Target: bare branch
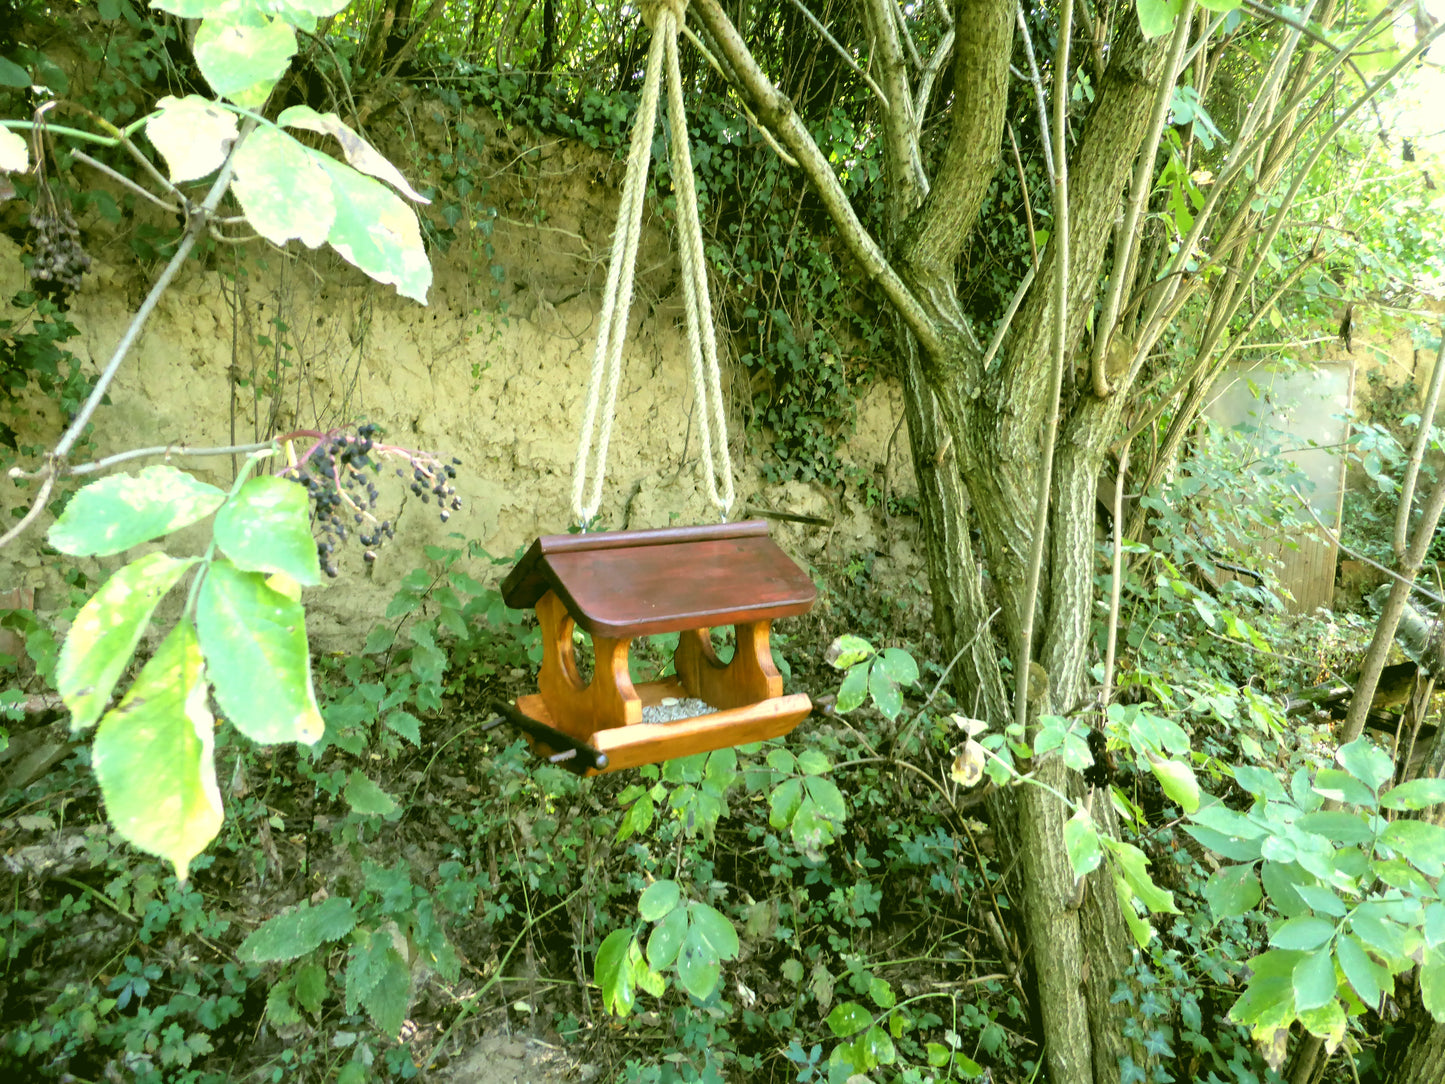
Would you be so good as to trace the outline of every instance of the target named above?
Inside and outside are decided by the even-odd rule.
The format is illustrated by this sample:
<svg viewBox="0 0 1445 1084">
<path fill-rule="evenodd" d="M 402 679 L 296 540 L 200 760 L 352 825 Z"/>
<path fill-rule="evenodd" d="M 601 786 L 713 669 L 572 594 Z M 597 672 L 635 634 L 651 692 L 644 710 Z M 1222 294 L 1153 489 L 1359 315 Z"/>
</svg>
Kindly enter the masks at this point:
<svg viewBox="0 0 1445 1084">
<path fill-rule="evenodd" d="M 1048 524 L 1055 441 L 1058 428 L 1066 346 L 1070 244 L 1070 225 L 1067 153 L 1068 60 L 1072 23 L 1072 3 L 1062 3 L 1055 65 L 1053 136 L 1055 143 L 1054 206 L 1056 238 L 1054 262 L 1055 279 L 1054 318 L 1052 353 L 1052 393 L 1049 416 L 1044 430 L 1029 564 L 1020 610 L 1021 629 L 1016 674 L 1014 722 L 1021 727 L 1027 725 L 1034 620 Z"/>
<path fill-rule="evenodd" d="M 862 79 L 880 101 L 885 110 L 890 108 L 889 99 L 882 89 L 858 64 L 851 55 L 800 0 L 790 0 L 793 5 L 825 40 L 850 69 Z"/>
<path fill-rule="evenodd" d="M 1038 112 L 1047 173 L 1051 184 L 1055 183 L 1055 166 L 1046 99 L 1032 41 L 1022 7 L 1016 8 L 1016 22 L 1023 38 L 1030 71 L 1027 77 L 1033 88 Z"/>
<path fill-rule="evenodd" d="M 1104 362 L 1106 347 L 1112 338 L 1128 269 L 1139 238 L 1138 224 L 1152 189 L 1156 154 L 1173 97 L 1174 85 L 1179 73 L 1194 6 L 1193 0 L 1188 0 L 1176 21 L 1174 36 L 1166 65 L 1160 75 L 1147 135 L 1137 160 L 1129 203 L 1126 210 L 1122 227 L 1116 238 L 1113 266 L 1101 314 L 1097 322 L 1091 361 L 1093 393 L 1100 398 L 1106 397 L 1110 390 Z"/>
<path fill-rule="evenodd" d="M 928 313 L 898 275 L 857 216 L 835 174 L 789 102 L 760 69 L 733 25 L 716 0 L 692 0 L 689 9 L 697 13 L 748 95 L 757 104 L 759 114 L 797 158 L 849 250 L 865 272 L 883 291 L 925 350 L 935 355 L 942 351 L 942 338 Z"/>
<path fill-rule="evenodd" d="M 952 52 L 956 36 L 952 26 L 949 26 L 928 60 L 920 77 L 914 105 L 914 117 L 917 128 L 916 137 L 921 136 L 922 128 L 926 118 L 928 105 L 932 97 L 933 87 L 939 74 Z"/>
<path fill-rule="evenodd" d="M 187 213 L 184 205 L 165 201 L 131 179 L 85 153 L 77 149 L 71 149 L 71 157 L 97 170 L 134 193 L 148 200 L 167 212 L 183 216 Z"/>
<path fill-rule="evenodd" d="M 1428 446 L 1443 382 L 1445 382 L 1445 325 L 1441 325 L 1441 345 L 1432 374 L 1424 405 L 1420 414 L 1419 431 L 1402 482 L 1393 539 L 1393 551 L 1398 564 L 1405 557 L 1408 528 L 1411 516 L 1416 480 Z"/>
</svg>

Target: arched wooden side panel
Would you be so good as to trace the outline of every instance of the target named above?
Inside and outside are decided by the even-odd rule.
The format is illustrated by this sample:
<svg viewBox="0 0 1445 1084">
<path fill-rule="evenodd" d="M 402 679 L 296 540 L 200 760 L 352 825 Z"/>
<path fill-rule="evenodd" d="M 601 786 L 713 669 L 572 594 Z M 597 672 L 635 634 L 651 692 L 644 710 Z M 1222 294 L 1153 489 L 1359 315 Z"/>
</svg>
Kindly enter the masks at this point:
<svg viewBox="0 0 1445 1084">
<path fill-rule="evenodd" d="M 642 701 L 631 681 L 628 664 L 629 639 L 593 638 L 595 661 L 592 681 L 584 686 L 577 669 L 573 640 L 574 623 L 565 606 L 554 592 L 548 591 L 536 605 L 543 643 L 543 659 L 539 679 L 539 690 L 555 728 L 585 741 L 599 730 L 641 723 Z"/>
<path fill-rule="evenodd" d="M 730 664 L 719 662 L 712 645 L 709 629 L 689 629 L 681 632 L 674 658 L 675 672 L 690 696 L 697 697 L 717 709 L 737 708 L 782 696 L 782 677 L 772 662 L 769 642 L 770 622 L 760 621 L 735 625 L 736 649 Z"/>
</svg>

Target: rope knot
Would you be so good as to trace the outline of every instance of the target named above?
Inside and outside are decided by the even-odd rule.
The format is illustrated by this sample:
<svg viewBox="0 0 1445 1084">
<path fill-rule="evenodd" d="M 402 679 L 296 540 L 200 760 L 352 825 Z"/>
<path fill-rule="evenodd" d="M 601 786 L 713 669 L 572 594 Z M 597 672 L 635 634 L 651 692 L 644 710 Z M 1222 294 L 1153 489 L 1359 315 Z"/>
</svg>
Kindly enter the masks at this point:
<svg viewBox="0 0 1445 1084">
<path fill-rule="evenodd" d="M 685 13 L 688 0 L 644 0 L 641 4 L 641 12 L 644 20 L 650 28 L 656 30 L 659 16 L 665 11 L 671 11 L 676 21 L 676 26 L 681 27 L 685 20 Z"/>
</svg>

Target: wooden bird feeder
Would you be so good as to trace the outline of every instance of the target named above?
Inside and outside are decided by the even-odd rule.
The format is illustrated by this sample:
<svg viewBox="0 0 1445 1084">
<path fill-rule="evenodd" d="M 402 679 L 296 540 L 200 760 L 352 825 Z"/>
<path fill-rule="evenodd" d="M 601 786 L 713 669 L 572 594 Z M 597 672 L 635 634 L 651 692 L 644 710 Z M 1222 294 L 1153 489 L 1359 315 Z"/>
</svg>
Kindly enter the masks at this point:
<svg viewBox="0 0 1445 1084">
<path fill-rule="evenodd" d="M 765 521 L 708 526 L 540 537 L 502 583 L 502 598 L 513 608 L 536 608 L 544 645 L 538 693 L 520 697 L 510 716 L 527 732 L 542 755 L 569 757 L 568 766 L 585 775 L 617 770 L 780 736 L 792 730 L 812 709 L 807 695 L 785 695 L 768 646 L 772 619 L 808 612 L 817 594 L 809 577 L 770 539 Z M 628 666 L 629 642 L 638 636 L 679 632 L 672 676 L 634 686 Z M 644 709 L 672 699 L 697 698 L 716 710 L 674 722 L 644 722 Z M 574 653 L 574 625 L 591 635 L 595 662 L 591 683 L 581 681 Z M 731 624 L 735 630 L 736 651 L 728 664 L 720 662 L 712 647 L 711 628 Z"/>
</svg>

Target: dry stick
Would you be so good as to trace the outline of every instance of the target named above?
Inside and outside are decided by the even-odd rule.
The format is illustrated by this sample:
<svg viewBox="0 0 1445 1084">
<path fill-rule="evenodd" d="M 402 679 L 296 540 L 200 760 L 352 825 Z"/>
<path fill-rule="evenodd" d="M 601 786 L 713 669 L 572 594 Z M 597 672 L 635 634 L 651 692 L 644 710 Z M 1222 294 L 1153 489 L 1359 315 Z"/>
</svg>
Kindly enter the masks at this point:
<svg viewBox="0 0 1445 1084">
<path fill-rule="evenodd" d="M 47 476 L 29 512 L 10 530 L 0 537 L 0 549 L 8 544 L 28 527 L 40 513 L 59 473 L 63 468 L 63 460 L 82 434 L 156 305 L 184 263 L 196 241 L 230 184 L 235 153 L 255 126 L 255 122 L 248 120 L 243 126 L 206 198 L 191 219 L 174 255 L 158 277 L 127 328 L 112 357 L 98 378 L 95 386 L 73 421 L 46 460 Z M 131 146 L 128 138 L 123 145 Z"/>
<path fill-rule="evenodd" d="M 1429 443 L 1445 371 L 1445 331 L 1445 325 L 1441 325 L 1442 342 L 1432 374 L 1423 409 L 1420 416 L 1420 427 L 1402 482 L 1392 547 L 1396 562 L 1400 562 L 1405 553 L 1408 528 L 1414 492 L 1419 470 Z"/>
<path fill-rule="evenodd" d="M 1072 4 L 1061 4 L 1058 46 L 1054 64 L 1054 121 L 1052 135 L 1056 148 L 1054 168 L 1054 210 L 1056 226 L 1054 333 L 1052 365 L 1050 415 L 1045 427 L 1036 509 L 1027 576 L 1021 607 L 1022 624 L 1019 655 L 1015 670 L 1015 723 L 1021 727 L 1027 724 L 1034 616 L 1045 545 L 1056 434 L 1059 422 L 1061 391 L 1064 371 L 1070 236 L 1066 142 L 1069 43 L 1071 32 Z"/>
<path fill-rule="evenodd" d="M 1104 671 L 1100 696 L 1100 710 L 1106 714 L 1112 694 L 1113 673 L 1116 657 L 1117 637 L 1121 600 L 1122 558 L 1122 522 L 1123 500 L 1130 445 L 1125 444 L 1119 456 L 1113 505 L 1111 585 Z"/>
<path fill-rule="evenodd" d="M 1164 71 L 1160 76 L 1145 141 L 1137 160 L 1131 186 L 1131 194 L 1122 226 L 1115 245 L 1109 283 L 1102 312 L 1097 322 L 1091 360 L 1091 375 L 1094 395 L 1101 399 L 1108 396 L 1110 389 L 1105 363 L 1106 348 L 1113 337 L 1126 276 L 1139 236 L 1138 225 L 1152 189 L 1154 163 L 1180 69 L 1194 5 L 1190 0 L 1176 19 L 1174 36 Z"/>
</svg>

